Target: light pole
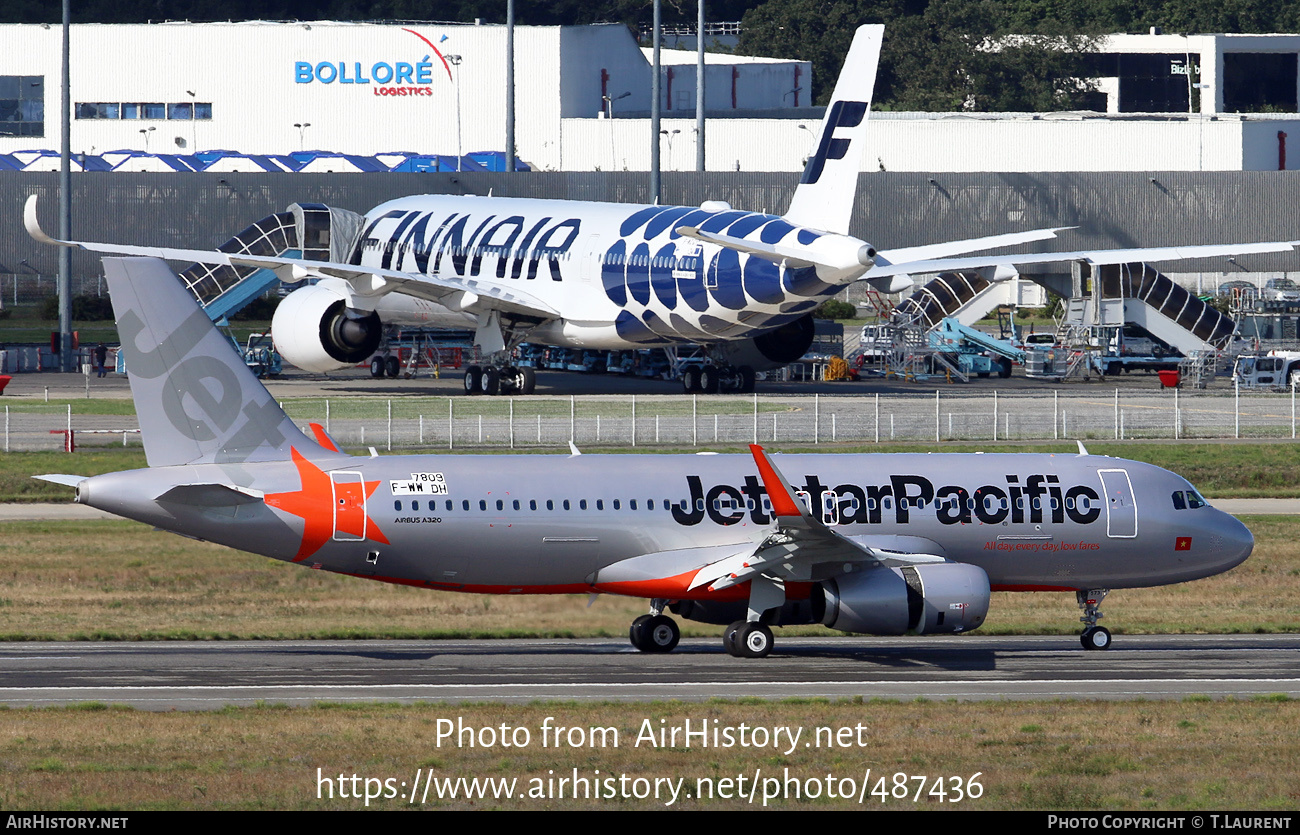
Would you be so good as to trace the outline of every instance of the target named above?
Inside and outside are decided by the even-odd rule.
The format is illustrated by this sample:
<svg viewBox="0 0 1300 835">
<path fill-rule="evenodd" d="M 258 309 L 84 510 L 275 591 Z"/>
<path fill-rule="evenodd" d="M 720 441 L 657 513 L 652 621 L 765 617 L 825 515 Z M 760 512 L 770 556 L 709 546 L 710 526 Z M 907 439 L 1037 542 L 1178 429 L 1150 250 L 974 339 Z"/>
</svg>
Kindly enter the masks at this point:
<svg viewBox="0 0 1300 835">
<path fill-rule="evenodd" d="M 298 129 L 300 134 L 300 151 L 305 151 L 305 129 L 311 126 L 311 123 L 305 122 L 301 123 L 294 123 L 294 127 Z"/>
<path fill-rule="evenodd" d="M 673 163 L 673 138 L 682 132 L 679 129 L 670 131 L 665 129 L 660 131 L 661 135 L 666 136 L 668 143 L 668 166 L 669 170 L 675 170 Z"/>
<path fill-rule="evenodd" d="M 462 56 L 455 54 L 445 56 L 447 61 L 456 68 L 455 76 L 456 98 L 457 149 L 457 173 L 462 171 L 462 140 L 461 117 L 460 74 L 459 68 L 462 62 Z"/>
<path fill-rule="evenodd" d="M 602 96 L 605 105 L 607 118 L 612 119 L 613 110 L 612 108 L 613 102 L 620 100 L 632 94 L 628 91 L 616 96 L 612 96 L 606 95 Z"/>
<path fill-rule="evenodd" d="M 152 126 L 147 128 L 141 129 L 138 131 L 142 134 L 144 141 L 144 149 L 147 154 L 149 148 L 149 134 L 157 129 Z"/>
<path fill-rule="evenodd" d="M 192 146 L 190 150 L 191 154 L 197 151 L 197 109 L 196 92 L 187 89 L 187 93 L 191 98 L 192 141 Z"/>
</svg>

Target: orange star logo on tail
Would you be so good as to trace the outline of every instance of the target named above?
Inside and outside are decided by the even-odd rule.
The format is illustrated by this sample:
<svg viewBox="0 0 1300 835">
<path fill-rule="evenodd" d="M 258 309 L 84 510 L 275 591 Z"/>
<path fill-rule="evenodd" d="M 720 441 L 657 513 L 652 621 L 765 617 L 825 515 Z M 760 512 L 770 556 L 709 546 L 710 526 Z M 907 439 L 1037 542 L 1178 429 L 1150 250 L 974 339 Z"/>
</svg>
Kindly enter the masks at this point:
<svg viewBox="0 0 1300 835">
<path fill-rule="evenodd" d="M 301 518 L 304 524 L 301 545 L 293 561 L 298 562 L 316 553 L 326 542 L 342 533 L 350 540 L 368 539 L 387 544 L 388 540 L 366 511 L 366 500 L 379 485 L 381 481 L 337 481 L 309 461 L 295 449 L 290 450 L 301 480 L 301 490 L 265 495 L 265 504 Z"/>
</svg>

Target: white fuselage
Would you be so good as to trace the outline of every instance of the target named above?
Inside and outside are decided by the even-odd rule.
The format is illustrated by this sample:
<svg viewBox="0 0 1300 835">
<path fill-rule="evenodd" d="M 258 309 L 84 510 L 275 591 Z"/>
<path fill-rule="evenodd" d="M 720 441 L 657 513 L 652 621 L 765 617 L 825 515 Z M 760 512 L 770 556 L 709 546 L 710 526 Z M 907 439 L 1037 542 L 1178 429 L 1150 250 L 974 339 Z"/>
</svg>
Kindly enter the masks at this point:
<svg viewBox="0 0 1300 835">
<path fill-rule="evenodd" d="M 747 338 L 803 317 L 825 297 L 867 270 L 858 264 L 846 273 L 821 267 L 793 267 L 682 236 L 676 230 L 684 226 L 767 244 L 846 241 L 847 246 L 860 246 L 858 240 L 793 226 L 778 216 L 732 210 L 530 199 L 430 195 L 397 199 L 372 209 L 352 260 L 359 265 L 462 280 L 480 295 L 491 294 L 494 287 L 528 293 L 561 314 L 528 332 L 528 341 L 568 347 L 620 349 L 688 342 L 707 344 Z M 407 295 L 391 294 L 376 308 L 387 323 L 465 326 L 475 321 L 474 316 Z"/>
</svg>

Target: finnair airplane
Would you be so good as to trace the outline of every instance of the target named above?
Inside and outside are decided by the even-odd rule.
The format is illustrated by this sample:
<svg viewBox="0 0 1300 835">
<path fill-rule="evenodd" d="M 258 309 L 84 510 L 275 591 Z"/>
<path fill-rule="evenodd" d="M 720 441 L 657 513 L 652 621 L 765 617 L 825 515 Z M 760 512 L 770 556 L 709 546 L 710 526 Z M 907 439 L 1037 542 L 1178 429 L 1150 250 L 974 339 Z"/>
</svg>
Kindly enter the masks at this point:
<svg viewBox="0 0 1300 835">
<path fill-rule="evenodd" d="M 1096 264 L 1167 260 L 1288 250 L 1296 242 L 1018 255 L 954 257 L 1054 237 L 1059 229 L 1044 229 L 885 251 L 848 234 L 883 29 L 874 24 L 857 30 L 815 145 L 787 213 L 781 216 L 737 210 L 720 201 L 682 207 L 449 195 L 410 196 L 383 204 L 368 212 L 347 264 L 196 250 L 166 249 L 54 240 L 40 229 L 33 195 L 24 213 L 27 231 L 40 241 L 94 251 L 274 270 L 283 282 L 316 281 L 290 294 L 278 308 L 272 328 L 278 350 L 292 365 L 319 373 L 367 361 L 381 344 L 385 324 L 470 327 L 488 365 L 468 367 L 464 380 L 467 393 L 528 394 L 536 385 L 533 370 L 511 364 L 511 351 L 523 342 L 570 348 L 621 349 L 697 344 L 706 348 L 710 363 L 683 372 L 686 392 L 750 391 L 756 372 L 786 365 L 805 354 L 814 336 L 812 308 L 859 279 L 886 293 L 911 287 L 910 274 L 979 269 L 991 280 L 1014 276 L 1014 266 L 1078 260 Z"/>
<path fill-rule="evenodd" d="M 149 468 L 94 476 L 36 476 L 76 487 L 76 501 L 180 534 L 319 569 L 424 588 L 491 594 L 602 593 L 648 598 L 650 611 L 630 624 L 630 642 L 641 652 L 671 652 L 681 633 L 668 613 L 725 626 L 723 645 L 733 656 L 764 657 L 774 648 L 771 626 L 818 623 L 846 632 L 888 635 L 966 632 L 985 622 L 992 590 L 1074 591 L 1084 616 L 1083 647 L 1105 650 L 1112 637 L 1097 621 L 1108 589 L 1172 584 L 1221 573 L 1247 559 L 1253 535 L 1236 519 L 1211 507 L 1181 476 L 1146 464 L 1085 453 L 1029 454 L 770 455 L 757 445 L 750 455 L 414 455 L 355 457 L 346 454 L 314 423 L 310 439 L 288 418 L 162 259 L 108 257 L 104 261 Z"/>
</svg>

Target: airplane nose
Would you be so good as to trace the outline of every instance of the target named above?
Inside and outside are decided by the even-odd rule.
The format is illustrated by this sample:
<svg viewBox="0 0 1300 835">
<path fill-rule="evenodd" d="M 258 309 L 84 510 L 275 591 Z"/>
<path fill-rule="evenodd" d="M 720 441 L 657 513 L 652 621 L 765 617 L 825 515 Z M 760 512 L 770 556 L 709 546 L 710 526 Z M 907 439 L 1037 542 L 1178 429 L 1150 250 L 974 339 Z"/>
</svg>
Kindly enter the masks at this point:
<svg viewBox="0 0 1300 835">
<path fill-rule="evenodd" d="M 1254 544 L 1253 535 L 1246 526 L 1235 517 L 1217 510 L 1218 517 L 1215 521 L 1213 533 L 1220 543 L 1216 550 L 1216 573 L 1226 571 L 1244 562 L 1252 552 Z"/>
</svg>

